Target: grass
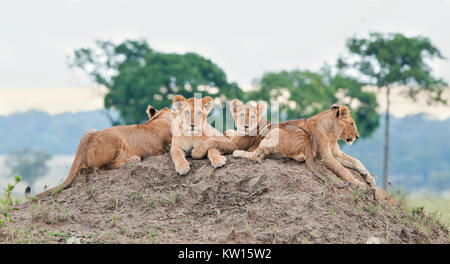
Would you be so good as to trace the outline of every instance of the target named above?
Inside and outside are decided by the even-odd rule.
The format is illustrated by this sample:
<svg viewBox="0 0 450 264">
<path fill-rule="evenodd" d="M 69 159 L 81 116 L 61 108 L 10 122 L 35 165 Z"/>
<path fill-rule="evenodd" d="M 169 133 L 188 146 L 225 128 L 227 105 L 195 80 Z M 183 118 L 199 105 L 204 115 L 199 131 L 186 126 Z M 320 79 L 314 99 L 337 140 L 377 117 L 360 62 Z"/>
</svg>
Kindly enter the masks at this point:
<svg viewBox="0 0 450 264">
<path fill-rule="evenodd" d="M 16 175 L 14 178 L 14 183 L 12 184 L 8 184 L 7 188 L 4 189 L 4 193 L 3 194 L 0 198 L 0 228 L 1 228 L 8 224 L 13 222 L 11 215 L 14 210 L 18 210 L 18 208 L 16 208 L 16 205 L 20 204 L 21 200 L 13 199 L 12 197 L 12 193 L 15 187 L 21 180 L 21 176 Z"/>
<path fill-rule="evenodd" d="M 429 214 L 437 214 L 440 218 L 441 222 L 445 224 L 448 227 L 450 227 L 450 199 L 448 198 L 425 197 L 415 196 L 407 196 L 405 199 L 406 205 L 412 210 L 416 208 L 423 207 L 425 212 Z"/>
</svg>

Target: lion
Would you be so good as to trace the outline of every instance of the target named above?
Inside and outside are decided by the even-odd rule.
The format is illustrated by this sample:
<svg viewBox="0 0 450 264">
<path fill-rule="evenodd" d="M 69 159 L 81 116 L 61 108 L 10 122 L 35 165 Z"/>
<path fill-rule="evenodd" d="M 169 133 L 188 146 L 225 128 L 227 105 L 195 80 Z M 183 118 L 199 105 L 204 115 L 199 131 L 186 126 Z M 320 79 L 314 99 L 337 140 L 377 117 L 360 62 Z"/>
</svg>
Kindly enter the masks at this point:
<svg viewBox="0 0 450 264">
<path fill-rule="evenodd" d="M 98 131 L 92 129 L 85 132 L 81 139 L 77 149 L 74 161 L 67 177 L 62 184 L 58 186 L 45 191 L 37 195 L 40 197 L 57 190 L 61 190 L 70 186 L 83 168 L 96 169 L 115 169 L 124 164 L 128 164 L 134 162 L 139 162 L 146 157 L 160 155 L 164 153 L 171 140 L 171 123 L 175 114 L 170 108 L 165 108 L 159 111 L 149 105 L 146 111 L 149 117 L 148 121 L 141 125 L 126 125 L 113 127 Z"/>
<path fill-rule="evenodd" d="M 227 139 L 220 137 L 214 137 L 207 140 L 192 150 L 192 157 L 196 158 L 200 158 L 204 157 L 209 149 L 215 148 L 224 153 L 231 153 L 235 150 L 243 150 L 252 151 L 256 149 L 263 138 L 267 135 L 271 128 L 271 123 L 262 116 L 265 111 L 265 104 L 261 102 L 257 103 L 256 107 L 248 103 L 244 104 L 238 99 L 233 99 L 230 103 L 230 108 L 237 130 L 227 130 L 223 133 Z"/>
<path fill-rule="evenodd" d="M 373 188 L 375 187 L 375 180 L 364 166 L 359 160 L 348 155 L 341 151 L 337 142 L 340 138 L 350 145 L 360 137 L 355 123 L 350 114 L 349 109 L 345 106 L 333 105 L 330 109 L 320 113 L 308 119 L 293 120 L 281 122 L 277 128 L 274 128 L 267 134 L 254 151 L 235 150 L 232 156 L 237 157 L 246 158 L 261 162 L 267 155 L 274 154 L 279 155 L 301 161 L 311 162 L 315 158 L 319 158 L 325 167 L 344 181 L 362 188 L 366 188 L 365 184 L 353 176 L 347 168 L 353 169 L 359 172 L 363 177 L 368 185 Z"/>
<path fill-rule="evenodd" d="M 192 150 L 193 149 L 210 138 L 217 137 L 227 141 L 231 144 L 231 140 L 224 137 L 222 133 L 221 133 L 205 121 L 212 108 L 213 104 L 213 100 L 211 97 L 207 96 L 201 99 L 195 98 L 191 98 L 187 99 L 180 95 L 178 95 L 173 98 L 173 105 L 176 111 L 176 116 L 173 120 L 172 125 L 172 138 L 170 152 L 171 158 L 174 164 L 177 174 L 184 175 L 188 173 L 190 169 L 189 163 L 186 159 L 186 155 L 190 155 Z M 222 155 L 220 151 L 214 148 L 207 149 L 207 155 L 214 169 L 224 166 L 226 163 L 226 158 Z M 193 157 L 197 159 L 202 157 Z"/>
</svg>

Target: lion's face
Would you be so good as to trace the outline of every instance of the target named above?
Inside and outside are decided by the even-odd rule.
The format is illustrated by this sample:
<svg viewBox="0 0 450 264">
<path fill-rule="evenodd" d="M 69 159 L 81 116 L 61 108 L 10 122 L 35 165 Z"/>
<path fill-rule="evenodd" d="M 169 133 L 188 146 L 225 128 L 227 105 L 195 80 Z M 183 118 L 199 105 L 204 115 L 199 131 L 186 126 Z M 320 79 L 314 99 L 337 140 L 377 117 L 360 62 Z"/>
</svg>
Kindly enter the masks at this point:
<svg viewBox="0 0 450 264">
<path fill-rule="evenodd" d="M 230 109 L 233 115 L 234 121 L 238 131 L 240 135 L 247 135 L 256 136 L 257 127 L 262 116 L 264 111 L 264 106 L 262 103 L 258 103 L 256 107 L 249 104 L 243 104 L 239 99 L 233 99 L 230 104 Z M 255 135 L 252 134 L 255 133 Z"/>
<path fill-rule="evenodd" d="M 343 106 L 333 105 L 331 109 L 336 112 L 337 121 L 339 125 L 340 130 L 341 130 L 339 138 L 340 139 L 344 140 L 347 144 L 351 145 L 358 137 L 359 139 L 359 135 L 356 124 L 350 114 L 349 109 L 345 106 Z"/>
<path fill-rule="evenodd" d="M 212 108 L 213 104 L 212 98 L 208 96 L 201 99 L 196 98 L 192 98 L 186 99 L 180 95 L 176 95 L 173 100 L 173 105 L 176 110 L 175 124 L 182 134 L 186 136 L 202 136 L 202 128 L 206 121 L 208 115 Z"/>
</svg>

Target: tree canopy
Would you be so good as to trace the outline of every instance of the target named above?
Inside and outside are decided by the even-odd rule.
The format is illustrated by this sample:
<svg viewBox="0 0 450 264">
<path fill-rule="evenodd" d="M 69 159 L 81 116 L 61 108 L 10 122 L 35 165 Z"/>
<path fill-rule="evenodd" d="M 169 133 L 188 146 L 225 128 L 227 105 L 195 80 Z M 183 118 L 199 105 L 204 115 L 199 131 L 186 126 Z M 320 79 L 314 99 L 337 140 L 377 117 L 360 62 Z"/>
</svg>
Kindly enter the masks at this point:
<svg viewBox="0 0 450 264">
<path fill-rule="evenodd" d="M 357 70 L 365 77 L 366 83 L 375 85 L 380 88 L 391 86 L 408 86 L 408 96 L 414 99 L 422 90 L 430 95 L 429 102 L 438 102 L 447 103 L 441 96 L 447 85 L 443 79 L 433 76 L 431 67 L 429 65 L 430 60 L 444 58 L 440 51 L 434 46 L 428 38 L 420 36 L 414 37 L 407 37 L 399 33 L 391 33 L 387 34 L 377 33 L 372 33 L 366 38 L 360 38 L 352 37 L 347 40 L 347 48 L 352 56 L 344 60 L 340 60 L 339 64 L 341 68 L 350 67 Z"/>
</svg>

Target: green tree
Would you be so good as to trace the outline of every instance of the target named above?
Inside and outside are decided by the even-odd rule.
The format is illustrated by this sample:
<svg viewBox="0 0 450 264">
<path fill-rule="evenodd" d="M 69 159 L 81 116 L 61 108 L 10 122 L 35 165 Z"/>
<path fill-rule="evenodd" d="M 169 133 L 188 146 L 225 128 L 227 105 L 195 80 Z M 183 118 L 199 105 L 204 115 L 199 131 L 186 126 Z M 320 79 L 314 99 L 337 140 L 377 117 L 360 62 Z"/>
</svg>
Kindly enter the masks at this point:
<svg viewBox="0 0 450 264">
<path fill-rule="evenodd" d="M 171 106 L 173 95 L 180 94 L 186 97 L 192 97 L 195 92 L 201 92 L 203 96 L 213 96 L 219 98 L 222 102 L 237 97 L 241 97 L 243 93 L 236 83 L 228 82 L 224 71 L 210 60 L 194 53 L 177 54 L 157 52 L 150 48 L 145 41 L 137 41 L 127 40 L 118 45 L 107 41 L 97 41 L 95 48 L 83 48 L 75 51 L 73 58 L 69 59 L 69 66 L 80 69 L 86 73 L 97 83 L 106 87 L 108 91 L 104 99 L 106 108 L 120 110 L 121 120 L 112 120 L 114 124 L 124 124 L 139 123 L 147 119 L 145 111 L 148 103 L 157 108 Z"/>
<path fill-rule="evenodd" d="M 37 150 L 33 150 L 29 148 L 20 149 L 12 150 L 7 157 L 5 161 L 5 165 L 10 168 L 10 173 L 13 175 L 21 175 L 23 180 L 27 181 L 28 183 L 33 184 L 39 177 L 44 176 L 48 173 L 47 161 L 51 159 L 51 155 L 43 151 Z"/>
<path fill-rule="evenodd" d="M 344 75 L 340 72 L 332 73 L 331 67 L 325 65 L 320 72 L 304 71 L 298 70 L 265 73 L 261 79 L 254 81 L 258 89 L 247 94 L 248 100 L 254 100 L 275 101 L 279 102 L 281 115 L 283 119 L 295 119 L 309 117 L 330 108 L 331 105 L 337 102 L 348 105 L 355 120 L 357 122 L 359 131 L 362 137 L 367 137 L 375 130 L 379 122 L 379 116 L 375 110 L 377 106 L 376 97 L 374 93 L 363 91 L 362 87 L 362 83 L 355 79 Z"/>
<path fill-rule="evenodd" d="M 368 38 L 358 38 L 354 37 L 347 40 L 347 48 L 352 56 L 346 61 L 341 59 L 339 64 L 341 68 L 350 67 L 357 70 L 367 79 L 366 83 L 374 85 L 381 89 L 385 89 L 386 93 L 386 105 L 387 103 L 386 115 L 383 180 L 383 187 L 387 188 L 388 174 L 389 146 L 389 126 L 390 104 L 390 94 L 392 89 L 400 87 L 407 87 L 408 91 L 407 96 L 415 100 L 417 95 L 422 92 L 428 94 L 428 103 L 439 102 L 446 103 L 441 96 L 447 85 L 442 79 L 434 77 L 431 72 L 431 68 L 428 63 L 430 59 L 438 58 L 443 60 L 443 57 L 438 49 L 431 43 L 429 39 L 421 36 L 415 37 L 407 37 L 399 33 L 391 33 L 387 34 L 377 33 L 371 33 Z"/>
</svg>

